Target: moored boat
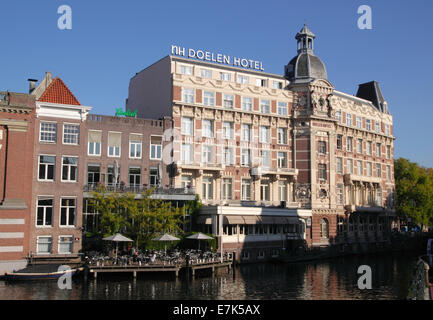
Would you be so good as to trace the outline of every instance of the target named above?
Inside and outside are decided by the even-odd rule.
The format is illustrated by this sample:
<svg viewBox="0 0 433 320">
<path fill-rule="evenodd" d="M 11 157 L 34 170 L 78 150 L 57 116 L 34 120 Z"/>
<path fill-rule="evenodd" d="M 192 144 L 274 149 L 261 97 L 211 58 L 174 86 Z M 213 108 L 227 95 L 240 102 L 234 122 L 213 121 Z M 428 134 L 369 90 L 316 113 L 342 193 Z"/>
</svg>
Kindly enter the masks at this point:
<svg viewBox="0 0 433 320">
<path fill-rule="evenodd" d="M 2 277 L 3 280 L 10 281 L 33 280 L 44 280 L 57 279 L 65 275 L 69 274 L 72 276 L 83 270 L 83 268 L 67 268 L 59 270 L 60 265 L 31 265 L 23 269 L 9 273 L 5 273 Z"/>
</svg>

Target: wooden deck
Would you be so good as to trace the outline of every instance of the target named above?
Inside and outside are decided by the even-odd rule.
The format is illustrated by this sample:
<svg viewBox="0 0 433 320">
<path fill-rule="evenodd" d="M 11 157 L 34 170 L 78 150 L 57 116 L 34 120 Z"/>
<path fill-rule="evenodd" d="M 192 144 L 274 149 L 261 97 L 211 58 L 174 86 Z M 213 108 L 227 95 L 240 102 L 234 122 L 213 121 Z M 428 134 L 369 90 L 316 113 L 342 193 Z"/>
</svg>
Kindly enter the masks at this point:
<svg viewBox="0 0 433 320">
<path fill-rule="evenodd" d="M 219 261 L 209 262 L 193 262 L 188 265 L 184 264 L 173 265 L 167 264 L 158 264 L 140 265 L 136 264 L 128 265 L 115 265 L 93 266 L 87 266 L 85 270 L 86 277 L 88 273 L 92 274 L 94 279 L 96 279 L 99 273 L 109 274 L 124 273 L 131 273 L 135 279 L 138 273 L 158 272 L 162 272 L 167 273 L 167 272 L 174 273 L 176 277 L 179 277 L 179 272 L 184 271 L 191 274 L 194 278 L 197 269 L 198 270 L 208 269 L 211 270 L 213 274 L 217 268 L 227 268 L 228 273 L 231 269 L 233 264 L 233 260 L 224 260 L 223 262 Z"/>
</svg>

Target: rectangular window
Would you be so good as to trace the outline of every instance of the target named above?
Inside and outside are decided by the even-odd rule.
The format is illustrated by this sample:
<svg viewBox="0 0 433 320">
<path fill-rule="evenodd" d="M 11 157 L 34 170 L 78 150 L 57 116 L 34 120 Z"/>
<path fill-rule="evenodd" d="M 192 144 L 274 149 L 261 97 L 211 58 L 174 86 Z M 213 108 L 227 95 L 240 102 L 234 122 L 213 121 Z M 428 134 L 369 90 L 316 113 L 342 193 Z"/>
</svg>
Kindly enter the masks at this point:
<svg viewBox="0 0 433 320">
<path fill-rule="evenodd" d="M 342 135 L 337 135 L 336 138 L 337 150 L 342 150 Z"/>
<path fill-rule="evenodd" d="M 252 98 L 248 97 L 242 97 L 242 110 L 247 111 L 251 111 L 252 109 Z"/>
<path fill-rule="evenodd" d="M 285 152 L 278 152 L 277 159 L 278 164 L 278 168 L 287 168 L 287 153 Z"/>
<path fill-rule="evenodd" d="M 248 84 L 249 81 L 248 76 L 240 75 L 238 75 L 237 78 L 237 83 L 242 84 Z"/>
<path fill-rule="evenodd" d="M 247 124 L 242 124 L 241 141 L 250 142 L 251 140 L 251 125 Z"/>
<path fill-rule="evenodd" d="M 231 81 L 231 77 L 230 73 L 221 72 L 220 75 L 220 80 L 223 81 Z"/>
<path fill-rule="evenodd" d="M 265 87 L 268 85 L 266 83 L 268 82 L 264 79 L 261 79 L 257 78 L 256 81 L 256 86 Z"/>
<path fill-rule="evenodd" d="M 377 163 L 376 166 L 376 177 L 377 177 L 381 178 L 382 176 L 381 168 L 381 164 L 379 163 Z"/>
<path fill-rule="evenodd" d="M 213 138 L 214 137 L 213 130 L 213 121 L 211 120 L 206 119 L 202 121 L 202 131 L 203 137 L 209 138 Z"/>
<path fill-rule="evenodd" d="M 356 116 L 356 126 L 358 129 L 362 129 L 362 118 L 358 116 Z"/>
<path fill-rule="evenodd" d="M 391 146 L 387 145 L 386 148 L 386 159 L 389 159 L 387 160 L 391 159 Z"/>
<path fill-rule="evenodd" d="M 327 179 L 326 164 L 318 164 L 318 174 L 319 180 L 324 181 L 328 180 Z"/>
<path fill-rule="evenodd" d="M 141 140 L 135 140 L 137 138 L 134 134 L 134 140 L 131 140 L 129 142 L 129 158 L 136 159 L 141 159 L 141 156 L 142 144 Z M 131 137 L 129 138 L 131 139 Z"/>
<path fill-rule="evenodd" d="M 56 123 L 45 122 L 41 122 L 40 125 L 40 142 L 43 142 L 56 143 L 56 139 L 57 125 Z"/>
<path fill-rule="evenodd" d="M 376 133 L 380 133 L 381 131 L 381 123 L 379 121 L 375 121 L 375 131 Z"/>
<path fill-rule="evenodd" d="M 150 148 L 150 159 L 156 160 L 160 160 L 162 157 L 162 138 L 160 137 L 151 137 Z"/>
<path fill-rule="evenodd" d="M 192 75 L 192 68 L 191 66 L 181 65 L 180 68 L 180 73 L 186 75 Z"/>
<path fill-rule="evenodd" d="M 341 157 L 337 157 L 336 160 L 336 168 L 337 174 L 342 174 L 343 172 L 343 166 L 342 159 Z"/>
<path fill-rule="evenodd" d="M 188 117 L 182 117 L 181 130 L 181 132 L 183 135 L 187 135 L 192 136 L 193 134 L 193 119 Z"/>
<path fill-rule="evenodd" d="M 375 149 L 376 153 L 376 157 L 381 157 L 381 145 L 380 143 L 376 143 L 376 151 Z"/>
<path fill-rule="evenodd" d="M 246 201 L 251 200 L 251 180 L 249 179 L 242 179 L 241 184 L 241 198 Z"/>
<path fill-rule="evenodd" d="M 280 144 L 287 144 L 286 133 L 286 129 L 284 128 L 277 128 L 277 143 Z"/>
<path fill-rule="evenodd" d="M 260 192 L 261 190 L 260 197 L 261 201 L 270 201 L 270 184 L 269 180 L 261 180 L 260 183 Z"/>
<path fill-rule="evenodd" d="M 37 253 L 40 254 L 51 254 L 52 248 L 52 237 L 50 236 L 38 236 L 37 239 Z"/>
<path fill-rule="evenodd" d="M 213 163 L 213 146 L 207 145 L 202 145 L 202 162 L 206 164 L 209 163 Z"/>
<path fill-rule="evenodd" d="M 158 185 L 159 183 L 159 175 L 158 168 L 156 167 L 150 167 L 149 170 L 149 185 L 152 187 L 154 187 Z"/>
<path fill-rule="evenodd" d="M 141 167 L 129 167 L 128 177 L 129 179 L 129 187 L 132 188 L 139 188 L 141 185 Z"/>
<path fill-rule="evenodd" d="M 222 185 L 222 199 L 225 200 L 231 200 L 232 198 L 232 179 L 230 178 L 223 178 Z"/>
<path fill-rule="evenodd" d="M 192 153 L 193 149 L 191 144 L 182 144 L 182 149 L 181 160 L 183 164 L 191 164 L 193 159 L 193 157 Z"/>
<path fill-rule="evenodd" d="M 357 146 L 356 144 L 357 152 L 358 154 L 362 154 L 362 141 L 361 139 L 357 139 Z"/>
<path fill-rule="evenodd" d="M 189 175 L 182 175 L 181 182 L 181 187 L 184 188 L 188 188 L 192 187 L 192 177 Z"/>
<path fill-rule="evenodd" d="M 371 131 L 371 120 L 370 119 L 366 119 L 366 129 L 367 131 Z"/>
<path fill-rule="evenodd" d="M 232 109 L 234 105 L 234 99 L 233 95 L 227 94 L 223 94 L 223 107 L 226 108 Z"/>
<path fill-rule="evenodd" d="M 202 196 L 203 200 L 209 200 L 213 199 L 213 181 L 212 177 L 203 177 L 202 182 Z"/>
<path fill-rule="evenodd" d="M 367 176 L 371 177 L 372 175 L 372 164 L 371 162 L 367 162 L 366 166 Z"/>
<path fill-rule="evenodd" d="M 229 165 L 234 165 L 234 149 L 229 147 L 224 147 L 223 152 L 223 163 L 226 165 L 231 166 Z"/>
<path fill-rule="evenodd" d="M 37 226 L 52 226 L 53 210 L 53 199 L 48 197 L 38 197 L 37 208 Z"/>
<path fill-rule="evenodd" d="M 342 124 L 342 114 L 340 110 L 337 110 L 335 114 L 337 122 L 339 123 L 337 124 Z"/>
<path fill-rule="evenodd" d="M 357 174 L 358 176 L 362 176 L 363 174 L 363 165 L 361 160 L 357 160 Z"/>
<path fill-rule="evenodd" d="M 73 252 L 73 237 L 71 236 L 59 236 L 58 249 L 58 253 L 61 254 L 69 254 Z"/>
<path fill-rule="evenodd" d="M 273 88 L 276 89 L 282 89 L 283 85 L 283 83 L 279 81 L 273 81 Z"/>
<path fill-rule="evenodd" d="M 270 143 L 270 128 L 265 126 L 260 126 L 260 142 L 263 143 Z"/>
<path fill-rule="evenodd" d="M 251 164 L 250 149 L 242 149 L 241 154 L 241 165 L 244 166 L 250 166 Z"/>
<path fill-rule="evenodd" d="M 100 131 L 89 131 L 88 136 L 88 155 L 95 156 L 100 156 L 101 154 L 101 148 L 102 132 Z"/>
<path fill-rule="evenodd" d="M 278 114 L 283 116 L 287 116 L 288 112 L 288 110 L 287 103 L 285 102 L 278 102 L 277 109 Z"/>
<path fill-rule="evenodd" d="M 279 201 L 287 201 L 287 181 L 283 180 L 282 181 L 278 181 L 278 191 Z"/>
<path fill-rule="evenodd" d="M 194 89 L 188 88 L 182 88 L 182 102 L 187 103 L 194 103 Z"/>
<path fill-rule="evenodd" d="M 391 167 L 388 165 L 386 167 L 386 172 L 387 180 L 389 183 L 392 179 Z"/>
<path fill-rule="evenodd" d="M 111 157 L 120 157 L 121 151 L 121 133 L 111 132 L 109 132 L 108 135 L 108 156 Z"/>
<path fill-rule="evenodd" d="M 390 125 L 389 124 L 385 124 L 385 133 L 386 135 L 390 135 Z"/>
<path fill-rule="evenodd" d="M 366 144 L 366 154 L 371 156 L 372 154 L 372 143 L 371 141 L 367 141 Z"/>
<path fill-rule="evenodd" d="M 233 139 L 233 123 L 231 122 L 223 122 L 223 128 L 222 126 L 223 132 L 223 139 Z"/>
<path fill-rule="evenodd" d="M 215 104 L 215 93 L 213 92 L 208 91 L 204 91 L 203 96 L 203 104 L 206 106 L 214 106 Z"/>
<path fill-rule="evenodd" d="M 346 171 L 347 169 L 347 174 L 353 174 L 353 160 L 351 159 L 347 159 L 347 164 Z"/>
<path fill-rule="evenodd" d="M 77 182 L 78 177 L 77 173 L 78 167 L 78 157 L 63 157 L 62 160 L 62 179 L 60 180 L 64 181 Z"/>
<path fill-rule="evenodd" d="M 269 168 L 271 164 L 270 151 L 268 150 L 262 150 L 260 151 L 261 155 L 261 162 L 262 166 L 267 167 Z"/>
<path fill-rule="evenodd" d="M 262 100 L 261 98 L 260 103 L 260 110 L 262 113 L 266 113 L 266 114 L 270 113 L 270 100 Z"/>
<path fill-rule="evenodd" d="M 351 137 L 347 137 L 347 144 L 346 148 L 348 152 L 352 152 L 353 150 L 353 138 Z"/>
<path fill-rule="evenodd" d="M 325 155 L 326 153 L 326 142 L 324 141 L 318 141 L 318 151 L 319 155 Z"/>
<path fill-rule="evenodd" d="M 41 180 L 50 181 L 54 181 L 55 165 L 55 156 L 48 156 L 43 155 L 39 156 L 39 170 L 38 179 Z"/>
<path fill-rule="evenodd" d="M 76 206 L 76 199 L 74 198 L 61 198 L 61 209 L 60 222 L 60 226 L 66 226 L 71 227 L 75 226 Z"/>
<path fill-rule="evenodd" d="M 352 114 L 346 114 L 346 122 L 347 126 L 352 126 Z"/>
<path fill-rule="evenodd" d="M 68 124 L 64 124 L 63 129 L 63 143 L 66 144 L 72 144 L 77 145 L 79 141 L 79 125 Z"/>
<path fill-rule="evenodd" d="M 341 184 L 337 184 L 336 192 L 337 194 L 337 203 L 338 205 L 342 205 L 344 204 L 344 200 L 343 185 Z"/>
<path fill-rule="evenodd" d="M 203 78 L 211 78 L 212 76 L 212 71 L 208 69 L 201 69 L 200 72 L 200 76 Z"/>
<path fill-rule="evenodd" d="M 96 186 L 100 181 L 101 172 L 100 169 L 100 165 L 98 164 L 88 164 L 87 171 L 87 184 L 90 186 Z"/>
</svg>

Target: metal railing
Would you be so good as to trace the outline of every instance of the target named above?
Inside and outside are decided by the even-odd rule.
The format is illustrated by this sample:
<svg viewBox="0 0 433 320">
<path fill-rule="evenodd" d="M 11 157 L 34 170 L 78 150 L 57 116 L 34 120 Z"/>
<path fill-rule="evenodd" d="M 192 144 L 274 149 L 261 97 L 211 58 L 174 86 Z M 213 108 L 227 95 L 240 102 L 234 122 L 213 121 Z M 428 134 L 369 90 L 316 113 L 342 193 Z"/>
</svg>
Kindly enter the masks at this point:
<svg viewBox="0 0 433 320">
<path fill-rule="evenodd" d="M 141 193 L 148 190 L 153 189 L 152 194 L 161 195 L 184 195 L 186 194 L 190 195 L 194 195 L 196 192 L 195 188 L 190 187 L 186 188 L 154 187 L 152 186 L 140 185 L 106 184 L 106 185 L 98 183 L 92 183 L 84 186 L 84 192 L 88 192 L 97 191 L 102 187 L 108 192 L 122 192 Z"/>
</svg>

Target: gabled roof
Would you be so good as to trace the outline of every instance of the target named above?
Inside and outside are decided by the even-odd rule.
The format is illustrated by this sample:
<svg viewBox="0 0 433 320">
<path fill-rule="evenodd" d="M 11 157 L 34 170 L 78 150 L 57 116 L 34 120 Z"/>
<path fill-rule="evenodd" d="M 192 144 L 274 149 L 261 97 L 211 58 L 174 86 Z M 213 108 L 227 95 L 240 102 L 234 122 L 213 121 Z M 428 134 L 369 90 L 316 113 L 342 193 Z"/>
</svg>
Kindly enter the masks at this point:
<svg viewBox="0 0 433 320">
<path fill-rule="evenodd" d="M 56 77 L 42 94 L 38 100 L 39 101 L 53 103 L 72 105 L 76 105 L 81 106 L 81 105 L 77 99 L 72 93 L 62 80 L 58 77 Z"/>
</svg>

